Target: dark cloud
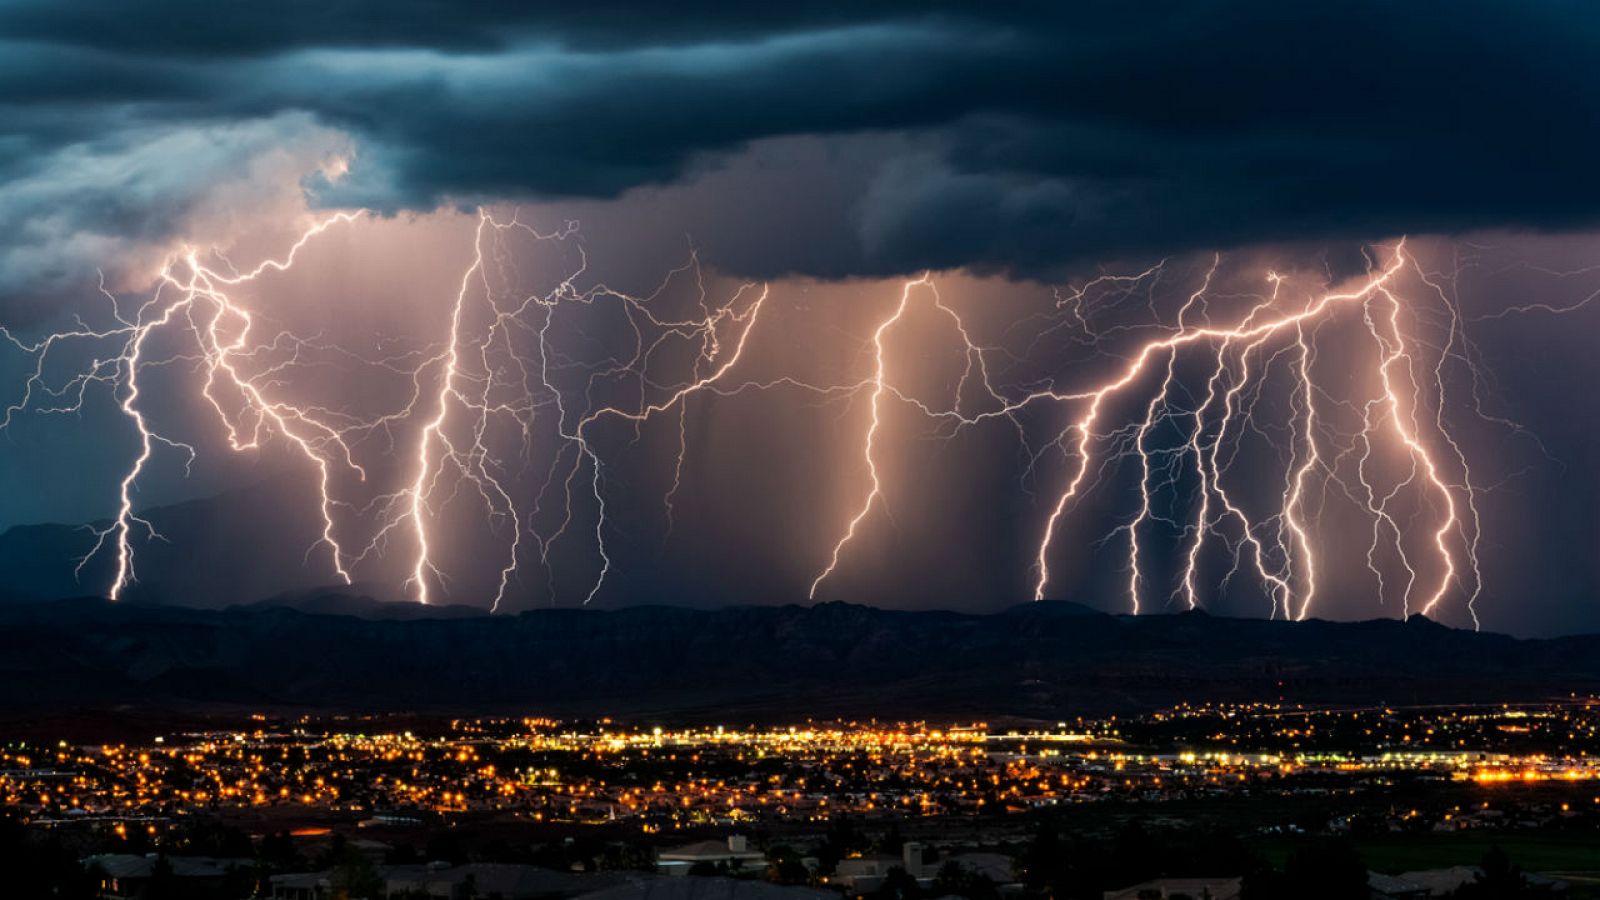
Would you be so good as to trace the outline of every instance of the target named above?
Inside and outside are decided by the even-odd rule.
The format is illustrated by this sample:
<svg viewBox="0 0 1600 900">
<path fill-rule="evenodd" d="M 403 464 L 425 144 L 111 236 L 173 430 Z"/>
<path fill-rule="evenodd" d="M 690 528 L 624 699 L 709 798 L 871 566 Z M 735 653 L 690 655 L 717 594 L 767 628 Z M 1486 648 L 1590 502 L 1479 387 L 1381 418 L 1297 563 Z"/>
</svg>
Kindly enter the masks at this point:
<svg viewBox="0 0 1600 900">
<path fill-rule="evenodd" d="M 126 54 L 177 54 L 204 57 L 262 54 L 316 47 L 360 48 L 429 47 L 455 51 L 497 50 L 530 40 L 596 47 L 651 46 L 756 38 L 776 33 L 863 24 L 971 15 L 972 4 L 942 0 L 882 0 L 871 5 L 830 2 L 737 5 L 721 0 L 684 0 L 671 4 L 642 3 L 637 0 L 596 0 L 586 3 L 489 0 L 342 0 L 286 0 L 271 4 L 220 4 L 206 0 L 151 0 L 132 16 L 127 6 L 114 0 L 87 0 L 69 5 L 43 0 L 0 4 L 0 32 L 17 38 L 91 47 Z M 985 5 L 986 14 L 1033 18 L 1046 4 L 998 2 Z"/>
<path fill-rule="evenodd" d="M 1267 241 L 1362 237 L 1494 227 L 1563 228 L 1593 224 L 1600 202 L 1591 149 L 1600 137 L 1600 102 L 1592 67 L 1600 52 L 1600 14 L 1584 3 L 1284 3 L 1265 0 L 1048 5 L 788 4 L 733 15 L 710 4 L 331 3 L 247 6 L 194 2 L 144 4 L 135 18 L 120 3 L 0 3 L 0 197 L 0 216 L 15 221 L 30 181 L 70 182 L 80 145 L 133 147 L 159 133 L 308 120 L 352 139 L 357 158 L 343 179 L 307 178 L 314 202 L 398 210 L 511 199 L 608 198 L 701 176 L 761 140 L 811 136 L 840 145 L 839 159 L 869 170 L 843 172 L 820 163 L 803 172 L 819 189 L 841 179 L 865 184 L 829 216 L 807 216 L 827 237 L 798 230 L 762 249 L 743 246 L 731 264 L 752 273 L 875 274 L 960 265 L 1041 276 L 1075 260 Z M 61 202 L 85 205 L 84 222 L 105 202 L 90 188 Z M 155 230 L 182 219 L 168 203 L 143 226 Z M 738 221 L 740 196 L 714 197 Z"/>
</svg>

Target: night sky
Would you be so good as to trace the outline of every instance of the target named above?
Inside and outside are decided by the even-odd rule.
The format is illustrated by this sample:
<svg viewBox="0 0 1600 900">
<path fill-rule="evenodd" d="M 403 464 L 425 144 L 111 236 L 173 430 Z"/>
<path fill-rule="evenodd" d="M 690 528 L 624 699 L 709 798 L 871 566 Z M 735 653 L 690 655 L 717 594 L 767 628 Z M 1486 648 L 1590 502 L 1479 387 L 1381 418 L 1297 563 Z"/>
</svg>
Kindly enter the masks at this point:
<svg viewBox="0 0 1600 900">
<path fill-rule="evenodd" d="M 778 603 L 838 599 L 891 607 L 996 610 L 1044 595 L 1105 609 L 1366 618 L 1426 610 L 1448 624 L 1536 635 L 1600 630 L 1600 418 L 1593 414 L 1600 326 L 1599 15 L 1583 2 L 912 4 L 640 4 L 63 2 L 0 2 L 0 375 L 0 526 L 91 525 L 0 535 L 0 597 L 117 593 L 186 604 L 211 607 L 342 580 L 385 598 L 491 606 Z"/>
</svg>

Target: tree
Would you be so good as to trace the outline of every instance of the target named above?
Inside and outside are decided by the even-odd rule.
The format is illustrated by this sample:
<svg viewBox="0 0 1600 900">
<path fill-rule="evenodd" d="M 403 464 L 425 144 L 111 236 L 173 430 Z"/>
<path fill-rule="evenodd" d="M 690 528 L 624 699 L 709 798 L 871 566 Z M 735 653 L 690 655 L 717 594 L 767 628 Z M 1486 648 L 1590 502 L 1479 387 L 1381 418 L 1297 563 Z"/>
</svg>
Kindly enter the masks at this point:
<svg viewBox="0 0 1600 900">
<path fill-rule="evenodd" d="M 1513 864 L 1507 854 L 1499 846 L 1493 846 L 1484 856 L 1476 880 L 1458 889 L 1453 896 L 1461 900 L 1526 900 L 1552 896 L 1552 892 L 1547 888 L 1530 885 L 1520 867 Z"/>
<path fill-rule="evenodd" d="M 896 866 L 889 870 L 882 884 L 869 895 L 874 900 L 921 900 L 923 893 L 915 879 L 902 867 Z"/>
<path fill-rule="evenodd" d="M 613 842 L 606 845 L 596 858 L 598 869 L 605 871 L 644 871 L 649 872 L 655 870 L 655 854 L 648 846 L 627 842 Z"/>
<path fill-rule="evenodd" d="M 151 877 L 142 896 L 147 900 L 179 900 L 179 885 L 171 863 L 163 853 L 154 861 Z"/>
<path fill-rule="evenodd" d="M 999 896 L 998 888 L 992 880 L 985 875 L 971 871 L 952 860 L 946 862 L 940 867 L 931 887 L 930 893 L 935 897 L 953 895 L 973 900 L 998 900 Z"/>
<path fill-rule="evenodd" d="M 847 816 L 835 816 L 830 821 L 823 843 L 816 852 L 820 870 L 825 873 L 831 873 L 836 867 L 839 861 L 855 851 L 864 850 L 868 844 L 863 834 L 857 829 L 853 820 Z"/>
<path fill-rule="evenodd" d="M 1291 854 L 1285 865 L 1283 883 L 1285 895 L 1307 900 L 1365 900 L 1369 895 L 1366 865 L 1349 844 L 1338 840 L 1325 840 L 1308 844 L 1298 848 Z"/>
<path fill-rule="evenodd" d="M 382 897 L 384 889 L 384 881 L 368 858 L 363 854 L 353 849 L 344 849 L 341 854 L 329 878 L 335 900 L 359 900 Z"/>
<path fill-rule="evenodd" d="M 1110 861 L 1110 874 L 1114 882 L 1120 884 L 1138 883 L 1165 874 L 1172 854 L 1168 845 L 1161 834 L 1149 831 L 1136 821 L 1131 821 L 1118 832 L 1111 848 Z"/>
<path fill-rule="evenodd" d="M 442 830 L 431 835 L 426 843 L 424 854 L 429 861 L 446 861 L 453 865 L 462 865 L 469 859 L 466 846 L 458 834 Z"/>
<path fill-rule="evenodd" d="M 1102 865 L 1105 854 L 1098 848 L 1088 847 L 1078 840 L 1063 837 L 1051 818 L 1041 820 L 1034 840 L 1016 864 L 1025 885 L 1032 891 L 1057 900 L 1099 900 L 1108 881 Z"/>
<path fill-rule="evenodd" d="M 253 856 L 254 850 L 249 834 L 215 820 L 202 819 L 191 823 L 182 829 L 176 837 L 177 844 L 181 849 L 181 855 L 242 858 Z"/>
<path fill-rule="evenodd" d="M 58 834 L 53 832 L 46 834 L 30 833 L 24 824 L 0 815 L 0 870 L 7 873 L 6 896 L 58 898 L 62 900 L 87 900 L 97 896 L 99 877 L 105 874 L 88 871 L 77 861 L 80 855 L 63 844 Z"/>
<path fill-rule="evenodd" d="M 782 885 L 805 885 L 811 882 L 811 874 L 797 851 L 786 845 L 777 845 L 768 850 L 768 863 L 765 878 L 770 882 Z"/>
<path fill-rule="evenodd" d="M 385 862 L 390 865 L 406 865 L 424 862 L 421 856 L 411 843 L 401 842 L 392 846 L 385 854 Z"/>
<path fill-rule="evenodd" d="M 261 842 L 259 857 L 268 868 L 280 872 L 303 870 L 306 866 L 306 862 L 288 832 L 278 832 L 266 835 Z"/>
<path fill-rule="evenodd" d="M 1033 891 L 1044 892 L 1057 882 L 1065 861 L 1065 851 L 1059 834 L 1053 822 L 1047 819 L 1040 822 L 1033 841 L 1017 863 L 1024 884 Z"/>
</svg>

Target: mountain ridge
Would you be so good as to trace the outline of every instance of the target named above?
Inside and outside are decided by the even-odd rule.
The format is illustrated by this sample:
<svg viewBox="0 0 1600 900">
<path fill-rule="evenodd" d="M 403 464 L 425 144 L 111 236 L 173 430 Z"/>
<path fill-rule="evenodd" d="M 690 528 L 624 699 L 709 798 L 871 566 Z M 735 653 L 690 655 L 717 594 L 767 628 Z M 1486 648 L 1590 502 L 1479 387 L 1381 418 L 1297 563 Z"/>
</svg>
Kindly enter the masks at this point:
<svg viewBox="0 0 1600 900">
<path fill-rule="evenodd" d="M 992 614 L 888 610 L 848 603 L 696 609 L 668 606 L 535 610 L 500 616 L 462 614 L 362 617 L 268 602 L 211 610 L 78 599 L 0 608 L 0 716 L 15 718 L 52 710 L 221 710 L 650 717 L 685 720 L 769 721 L 845 717 L 960 719 L 1006 717 L 1058 720 L 1075 716 L 1146 711 L 1182 702 L 1277 700 L 1322 705 L 1527 701 L 1600 691 L 1600 635 L 1533 640 L 1456 630 L 1423 619 L 1288 623 L 1187 613 L 1143 616 L 1112 615 L 1065 603 L 1028 604 Z"/>
</svg>

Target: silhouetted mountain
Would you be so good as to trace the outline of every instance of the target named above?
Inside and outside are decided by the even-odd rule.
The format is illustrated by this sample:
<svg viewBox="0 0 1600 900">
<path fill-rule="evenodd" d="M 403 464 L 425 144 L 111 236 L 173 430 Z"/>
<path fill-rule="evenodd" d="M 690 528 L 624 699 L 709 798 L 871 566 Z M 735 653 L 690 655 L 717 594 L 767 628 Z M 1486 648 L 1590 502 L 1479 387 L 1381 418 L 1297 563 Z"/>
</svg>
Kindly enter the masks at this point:
<svg viewBox="0 0 1600 900">
<path fill-rule="evenodd" d="M 309 519 L 316 508 L 310 486 L 301 479 L 280 475 L 252 486 L 206 498 L 144 510 L 139 513 L 165 540 L 151 538 L 136 528 L 134 540 L 139 581 L 127 594 L 131 599 L 186 606 L 222 607 L 285 591 L 312 589 L 331 580 L 327 553 L 321 548 L 307 549 L 308 536 L 316 534 L 317 524 Z M 104 529 L 106 522 L 81 525 L 43 524 L 13 527 L 0 534 L 0 603 L 79 597 L 103 588 L 113 580 L 115 551 L 108 543 L 78 570 L 78 562 L 96 546 L 96 529 Z"/>
<path fill-rule="evenodd" d="M 1138 617 L 1104 615 L 1066 604 L 1032 604 L 995 615 L 889 611 L 848 604 L 698 610 L 643 606 L 613 611 L 550 609 L 516 615 L 380 620 L 305 612 L 277 603 L 210 611 L 82 600 L 18 605 L 0 610 L 0 710 L 12 716 L 119 707 L 136 711 L 214 709 L 543 713 L 747 721 L 842 716 L 966 718 L 1019 716 L 1052 720 L 1076 714 L 1147 709 L 1183 701 L 1278 699 L 1316 704 L 1484 702 L 1534 699 L 1600 690 L 1600 635 L 1533 641 L 1454 630 L 1424 620 L 1285 623 L 1190 614 Z"/>
<path fill-rule="evenodd" d="M 349 616 L 377 620 L 407 620 L 489 616 L 488 610 L 470 606 L 425 604 L 377 599 L 372 593 L 382 593 L 384 589 L 374 586 L 370 588 L 359 584 L 351 586 L 340 585 L 285 592 L 253 603 L 240 605 L 232 608 L 247 610 L 261 610 L 275 608 L 289 609 L 315 615 Z"/>
</svg>

